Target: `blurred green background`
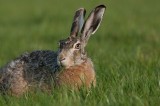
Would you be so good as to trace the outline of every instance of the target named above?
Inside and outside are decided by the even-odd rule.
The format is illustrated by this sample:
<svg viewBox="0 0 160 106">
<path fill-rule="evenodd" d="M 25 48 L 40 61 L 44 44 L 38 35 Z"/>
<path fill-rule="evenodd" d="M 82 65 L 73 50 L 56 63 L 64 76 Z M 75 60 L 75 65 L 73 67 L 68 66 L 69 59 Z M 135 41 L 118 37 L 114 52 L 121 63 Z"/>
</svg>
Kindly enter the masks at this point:
<svg viewBox="0 0 160 106">
<path fill-rule="evenodd" d="M 87 9 L 87 15 L 96 6 L 100 4 L 105 4 L 107 8 L 104 18 L 98 30 L 91 38 L 88 44 L 87 49 L 88 54 L 94 62 L 97 75 L 97 87 L 91 91 L 89 95 L 82 93 L 59 93 L 51 95 L 43 94 L 39 94 L 19 99 L 10 96 L 8 104 L 6 102 L 2 95 L 0 101 L 0 105 L 20 105 L 18 106 L 27 105 L 25 106 L 32 105 L 36 106 L 43 105 L 114 105 L 140 105 L 144 106 L 150 105 L 155 106 L 160 104 L 160 32 L 160 0 L 82 0 L 78 1 L 74 0 L 67 0 L 63 1 L 57 0 L 1 0 L 0 3 L 0 66 L 2 66 L 11 60 L 23 53 L 35 50 L 57 50 L 58 45 L 57 44 L 59 40 L 68 37 L 74 13 L 78 8 L 83 7 Z"/>
</svg>

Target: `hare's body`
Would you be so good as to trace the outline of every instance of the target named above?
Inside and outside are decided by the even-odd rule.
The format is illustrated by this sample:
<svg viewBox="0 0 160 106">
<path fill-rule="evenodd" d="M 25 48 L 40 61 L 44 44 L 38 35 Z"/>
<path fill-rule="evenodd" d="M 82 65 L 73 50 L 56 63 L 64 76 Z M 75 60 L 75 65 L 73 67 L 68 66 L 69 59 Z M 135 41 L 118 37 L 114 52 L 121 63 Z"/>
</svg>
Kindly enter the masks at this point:
<svg viewBox="0 0 160 106">
<path fill-rule="evenodd" d="M 53 84 L 57 84 L 55 86 L 67 85 L 76 88 L 80 88 L 81 86 L 85 86 L 89 88 L 91 87 L 91 85 L 95 86 L 96 82 L 95 72 L 94 67 L 92 61 L 88 58 L 82 63 L 81 64 L 62 69 L 60 72 L 59 67 L 60 66 L 56 63 L 56 60 L 54 60 L 57 55 L 55 52 L 51 51 L 36 51 L 31 53 L 27 53 L 14 60 L 9 63 L 3 68 L 0 71 L 1 71 L 0 88 L 1 92 L 9 93 L 13 95 L 17 95 L 17 96 L 21 95 L 27 91 L 32 89 L 36 89 L 39 88 L 42 90 L 48 91 L 51 90 L 51 86 L 53 86 Z"/>
<path fill-rule="evenodd" d="M 55 86 L 60 86 L 65 85 L 70 86 L 75 88 L 79 88 L 83 86 L 90 88 L 92 84 L 94 87 L 96 83 L 96 79 L 94 67 L 92 61 L 87 57 L 87 53 L 85 52 L 85 48 L 91 35 L 95 33 L 99 26 L 103 17 L 104 11 L 105 11 L 105 7 L 104 5 L 100 5 L 93 9 L 92 11 L 87 19 L 83 24 L 83 19 L 85 15 L 86 12 L 84 8 L 79 8 L 81 9 L 77 10 L 74 17 L 70 35 L 67 39 L 60 40 L 59 44 L 59 49 L 55 52 L 47 50 L 45 51 L 36 51 L 29 53 L 24 54 L 18 58 L 12 61 L 0 70 L 0 91 L 6 93 L 10 93 L 13 95 L 21 95 L 25 92 L 32 89 L 39 89 L 47 91 L 51 89 L 52 85 L 55 84 Z M 78 35 L 81 30 L 80 36 L 78 36 Z"/>
</svg>

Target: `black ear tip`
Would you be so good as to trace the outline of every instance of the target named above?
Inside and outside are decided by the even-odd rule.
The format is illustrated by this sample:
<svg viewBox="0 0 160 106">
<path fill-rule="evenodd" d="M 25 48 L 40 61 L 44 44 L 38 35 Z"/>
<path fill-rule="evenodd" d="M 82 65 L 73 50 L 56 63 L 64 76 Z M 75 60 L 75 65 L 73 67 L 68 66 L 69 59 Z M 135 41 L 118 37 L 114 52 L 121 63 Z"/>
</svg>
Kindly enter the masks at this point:
<svg viewBox="0 0 160 106">
<path fill-rule="evenodd" d="M 82 8 L 80 8 L 76 11 L 84 11 L 86 9 Z"/>
<path fill-rule="evenodd" d="M 81 11 L 86 12 L 85 8 L 80 8 L 76 11 Z"/>
<path fill-rule="evenodd" d="M 79 8 L 76 12 L 80 11 L 78 12 L 80 12 L 85 16 L 86 13 L 86 9 L 84 8 Z"/>
<path fill-rule="evenodd" d="M 105 8 L 107 7 L 103 4 L 99 5 L 95 8 Z"/>
</svg>

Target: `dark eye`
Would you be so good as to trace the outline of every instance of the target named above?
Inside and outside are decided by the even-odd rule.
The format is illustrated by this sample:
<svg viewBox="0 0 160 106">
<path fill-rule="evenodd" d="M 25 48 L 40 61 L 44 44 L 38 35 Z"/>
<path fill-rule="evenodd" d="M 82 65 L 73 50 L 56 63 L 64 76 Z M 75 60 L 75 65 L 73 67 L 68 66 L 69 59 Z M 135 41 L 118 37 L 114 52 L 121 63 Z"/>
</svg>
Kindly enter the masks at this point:
<svg viewBox="0 0 160 106">
<path fill-rule="evenodd" d="M 75 49 L 80 49 L 81 44 L 79 43 L 78 42 L 75 46 Z"/>
</svg>

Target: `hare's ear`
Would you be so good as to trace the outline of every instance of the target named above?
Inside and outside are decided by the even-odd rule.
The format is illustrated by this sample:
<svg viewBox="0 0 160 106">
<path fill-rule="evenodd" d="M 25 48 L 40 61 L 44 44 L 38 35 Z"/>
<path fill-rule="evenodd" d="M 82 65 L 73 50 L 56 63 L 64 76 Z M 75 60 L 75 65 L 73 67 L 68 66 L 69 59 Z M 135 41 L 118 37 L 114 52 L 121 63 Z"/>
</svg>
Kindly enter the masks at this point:
<svg viewBox="0 0 160 106">
<path fill-rule="evenodd" d="M 81 38 L 82 40 L 85 44 L 86 45 L 91 34 L 94 34 L 97 30 L 102 20 L 104 12 L 105 12 L 106 7 L 104 5 L 100 5 L 98 6 L 92 10 L 92 11 L 88 17 L 81 31 Z"/>
<path fill-rule="evenodd" d="M 78 9 L 75 13 L 73 20 L 72 26 L 71 29 L 70 36 L 75 37 L 77 36 L 81 29 L 83 25 L 84 21 L 84 19 L 86 11 L 84 8 L 79 8 L 81 9 Z"/>
</svg>

